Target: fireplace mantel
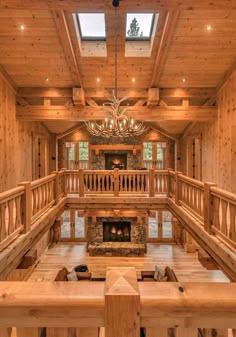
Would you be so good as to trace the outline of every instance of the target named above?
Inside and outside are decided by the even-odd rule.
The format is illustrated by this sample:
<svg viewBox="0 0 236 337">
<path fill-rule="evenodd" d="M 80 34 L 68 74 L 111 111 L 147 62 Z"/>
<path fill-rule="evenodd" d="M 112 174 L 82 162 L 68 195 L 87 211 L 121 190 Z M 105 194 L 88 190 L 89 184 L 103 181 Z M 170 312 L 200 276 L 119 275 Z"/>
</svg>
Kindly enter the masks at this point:
<svg viewBox="0 0 236 337">
<path fill-rule="evenodd" d="M 135 154 L 136 156 L 136 152 L 142 150 L 142 145 L 135 145 L 117 144 L 107 144 L 109 145 L 103 144 L 105 145 L 90 145 L 90 150 L 94 150 L 96 155 L 99 155 L 99 151 L 132 151 L 134 156 Z"/>
</svg>

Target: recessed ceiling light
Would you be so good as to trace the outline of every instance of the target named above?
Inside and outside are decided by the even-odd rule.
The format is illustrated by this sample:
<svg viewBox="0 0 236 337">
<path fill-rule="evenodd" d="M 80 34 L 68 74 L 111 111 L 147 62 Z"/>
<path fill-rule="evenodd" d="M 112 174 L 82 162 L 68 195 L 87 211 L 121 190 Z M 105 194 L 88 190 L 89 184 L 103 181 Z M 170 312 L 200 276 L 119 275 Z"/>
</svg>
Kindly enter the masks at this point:
<svg viewBox="0 0 236 337">
<path fill-rule="evenodd" d="M 211 25 L 207 25 L 206 27 L 207 31 L 211 31 L 212 30 L 212 26 Z"/>
<path fill-rule="evenodd" d="M 20 25 L 20 30 L 23 31 L 25 30 L 25 26 L 24 25 Z"/>
<path fill-rule="evenodd" d="M 135 81 L 135 78 L 130 79 L 132 80 L 132 83 L 135 83 L 136 79 Z"/>
<path fill-rule="evenodd" d="M 100 82 L 100 78 L 96 78 L 96 82 L 99 83 Z"/>
<path fill-rule="evenodd" d="M 48 82 L 49 80 L 49 78 L 47 77 L 45 77 L 45 81 Z"/>
<path fill-rule="evenodd" d="M 185 83 L 186 82 L 186 78 L 182 78 L 182 82 Z"/>
</svg>

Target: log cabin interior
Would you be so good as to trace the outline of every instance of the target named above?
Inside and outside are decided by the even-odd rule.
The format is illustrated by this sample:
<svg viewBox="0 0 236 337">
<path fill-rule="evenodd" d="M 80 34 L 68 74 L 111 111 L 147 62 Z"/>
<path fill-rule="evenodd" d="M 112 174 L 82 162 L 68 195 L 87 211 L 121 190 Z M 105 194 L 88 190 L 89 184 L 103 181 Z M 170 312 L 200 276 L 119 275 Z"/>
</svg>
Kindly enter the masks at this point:
<svg viewBox="0 0 236 337">
<path fill-rule="evenodd" d="M 0 0 L 0 337 L 227 337 L 236 337 L 236 44 L 236 0 L 145 0 L 40 0 Z"/>
</svg>

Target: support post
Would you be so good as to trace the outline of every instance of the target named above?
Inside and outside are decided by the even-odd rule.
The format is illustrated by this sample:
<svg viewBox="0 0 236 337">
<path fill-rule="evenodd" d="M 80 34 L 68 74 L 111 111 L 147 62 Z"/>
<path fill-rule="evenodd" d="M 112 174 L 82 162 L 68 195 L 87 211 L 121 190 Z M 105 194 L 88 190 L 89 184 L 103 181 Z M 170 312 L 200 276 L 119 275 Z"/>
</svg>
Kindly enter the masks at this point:
<svg viewBox="0 0 236 337">
<path fill-rule="evenodd" d="M 113 173 L 114 175 L 114 196 L 119 196 L 119 169 L 117 168 L 115 168 L 113 172 L 115 173 Z"/>
<path fill-rule="evenodd" d="M 54 196 L 55 204 L 57 205 L 59 201 L 59 172 L 57 171 L 53 171 L 52 174 L 55 174 L 54 189 Z"/>
<path fill-rule="evenodd" d="M 175 174 L 176 181 L 175 196 L 175 203 L 178 205 L 180 205 L 179 200 L 180 200 L 181 192 L 181 188 L 179 179 L 179 175 L 183 173 L 181 172 L 176 171 Z"/>
<path fill-rule="evenodd" d="M 31 188 L 31 183 L 29 182 L 22 182 L 17 185 L 19 186 L 24 186 L 25 189 L 24 194 L 22 200 L 22 209 L 23 219 L 22 219 L 24 227 L 24 233 L 27 233 L 30 229 L 31 225 L 32 211 L 32 207 Z"/>
<path fill-rule="evenodd" d="M 215 183 L 207 182 L 208 183 L 204 183 L 204 229 L 209 233 L 211 233 L 211 227 L 213 223 L 213 206 L 211 194 L 210 189 L 212 186 L 216 186 L 216 184 Z"/>
<path fill-rule="evenodd" d="M 106 275 L 105 292 L 105 329 L 106 337 L 140 337 L 140 299 L 139 288 L 135 268 L 131 267 L 132 268 L 109 268 Z"/>
<path fill-rule="evenodd" d="M 150 170 L 149 168 L 149 197 L 154 197 L 155 193 L 154 184 L 155 175 L 155 171 L 152 167 Z"/>
<path fill-rule="evenodd" d="M 84 197 L 84 178 L 83 169 L 79 169 L 79 195 L 80 197 Z"/>
</svg>

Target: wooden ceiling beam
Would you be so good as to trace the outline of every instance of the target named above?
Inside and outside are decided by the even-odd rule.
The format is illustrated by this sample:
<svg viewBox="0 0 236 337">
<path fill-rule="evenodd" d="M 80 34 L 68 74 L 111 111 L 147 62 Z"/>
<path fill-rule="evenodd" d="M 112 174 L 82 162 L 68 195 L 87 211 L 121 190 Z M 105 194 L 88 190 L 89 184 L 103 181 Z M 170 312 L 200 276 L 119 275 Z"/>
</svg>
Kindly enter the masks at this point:
<svg viewBox="0 0 236 337">
<path fill-rule="evenodd" d="M 146 10 L 152 10 L 155 8 L 156 12 L 160 9 L 167 9 L 165 10 L 174 9 L 188 10 L 201 9 L 207 9 L 211 10 L 216 9 L 236 9 L 235 0 L 226 0 L 228 1 L 216 0 L 209 1 L 203 0 L 181 0 L 183 1 L 169 0 L 149 0 L 144 1 L 140 0 L 136 0 L 135 6 L 132 2 L 126 1 L 121 3 L 122 9 L 131 10 L 135 12 L 141 12 L 145 9 Z M 0 0 L 0 9 L 40 9 L 78 11 L 88 11 L 88 5 L 90 3 L 91 12 L 95 7 L 97 11 L 104 11 L 107 5 L 112 6 L 110 0 L 92 0 L 88 3 L 88 0 L 69 0 L 43 0 L 39 1 L 27 0 Z"/>
<path fill-rule="evenodd" d="M 160 98 L 164 99 L 165 98 L 208 98 L 216 96 L 216 88 L 160 88 L 159 91 Z M 54 98 L 72 98 L 73 94 L 73 88 L 42 88 L 38 87 L 34 88 L 28 87 L 23 87 L 17 89 L 17 96 L 26 98 L 29 97 L 43 97 Z M 119 96 L 122 97 L 127 96 L 130 98 L 143 98 L 147 99 L 148 95 L 148 89 L 129 89 L 119 88 Z M 98 99 L 103 99 L 107 97 L 107 91 L 111 92 L 114 88 L 110 89 L 85 89 L 85 97 L 97 98 Z"/>
<path fill-rule="evenodd" d="M 175 26 L 179 15 L 179 11 L 177 10 L 172 10 L 168 12 L 167 12 L 163 30 L 162 33 L 159 46 L 157 53 L 156 59 L 155 61 L 153 73 L 150 85 L 150 87 L 156 87 L 160 84 L 159 83 L 163 69 L 164 64 L 166 60 L 167 53 L 171 42 L 174 31 Z"/>
<path fill-rule="evenodd" d="M 65 54 L 72 79 L 76 87 L 77 86 L 83 87 L 80 71 L 77 62 L 70 35 L 65 16 L 63 11 L 52 11 L 55 23 L 56 24 L 59 35 L 63 49 Z"/>
<path fill-rule="evenodd" d="M 92 107 L 87 107 L 71 106 L 67 107 L 61 106 L 52 106 L 48 107 L 40 106 L 16 106 L 17 117 L 19 120 L 30 121 L 64 120 L 71 121 L 97 120 L 101 120 L 107 117 L 107 112 L 105 111 L 103 106 Z M 159 106 L 150 108 L 143 106 L 132 106 L 128 108 L 127 113 L 131 115 L 136 119 L 142 121 L 147 121 L 180 120 L 206 121 L 215 119 L 217 114 L 217 108 L 213 106 L 208 107 L 200 106 L 190 106 L 187 108 L 180 106 L 169 106 L 164 108 Z"/>
</svg>

